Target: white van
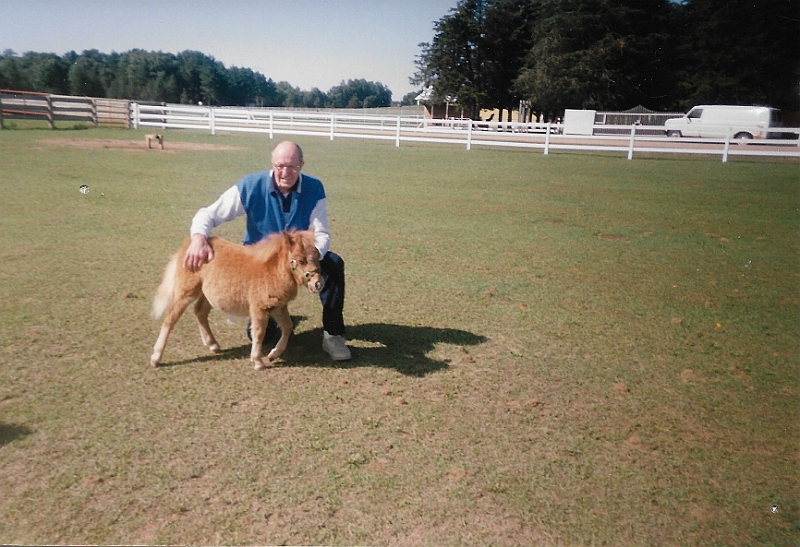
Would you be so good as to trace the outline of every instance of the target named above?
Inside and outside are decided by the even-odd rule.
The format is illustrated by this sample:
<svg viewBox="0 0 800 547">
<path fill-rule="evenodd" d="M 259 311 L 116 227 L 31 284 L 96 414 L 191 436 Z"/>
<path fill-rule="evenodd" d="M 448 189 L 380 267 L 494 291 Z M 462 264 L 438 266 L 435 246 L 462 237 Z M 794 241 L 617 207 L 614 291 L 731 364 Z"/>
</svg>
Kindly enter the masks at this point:
<svg viewBox="0 0 800 547">
<path fill-rule="evenodd" d="M 665 125 L 665 132 L 668 137 L 698 137 L 725 138 L 729 133 L 733 139 L 743 140 L 780 137 L 780 132 L 767 132 L 770 127 L 783 127 L 781 111 L 775 108 L 752 106 L 710 105 L 700 105 L 692 108 L 685 116 L 666 120 Z"/>
</svg>

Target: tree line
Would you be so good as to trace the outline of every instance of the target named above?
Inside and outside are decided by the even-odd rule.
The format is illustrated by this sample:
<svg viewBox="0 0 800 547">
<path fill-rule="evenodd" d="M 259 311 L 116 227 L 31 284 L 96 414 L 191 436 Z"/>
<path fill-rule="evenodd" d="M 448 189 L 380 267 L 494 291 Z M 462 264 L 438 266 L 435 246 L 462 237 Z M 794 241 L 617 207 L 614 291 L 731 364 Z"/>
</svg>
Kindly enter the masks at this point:
<svg viewBox="0 0 800 547">
<path fill-rule="evenodd" d="M 435 24 L 433 41 L 422 44 L 410 81 L 421 89 L 431 89 L 433 103 L 457 102 L 475 119 L 482 108 L 514 110 L 521 100 L 529 101 L 532 110 L 555 118 L 567 108 L 623 110 L 642 105 L 653 110 L 683 111 L 692 105 L 705 103 L 762 104 L 800 112 L 800 0 L 548 0 L 462 0 Z M 27 52 L 20 56 L 7 49 L 0 57 L 0 88 L 182 104 L 281 106 L 317 108 L 353 108 L 390 106 L 393 94 L 385 85 L 360 79 L 345 81 L 325 92 L 315 88 L 305 91 L 247 68 L 227 67 L 212 57 L 192 50 L 176 54 L 138 50 L 107 54 L 92 50 L 62 55 Z M 413 104 L 417 91 L 402 98 L 402 104 Z"/>
<path fill-rule="evenodd" d="M 107 54 L 94 50 L 84 51 L 80 54 L 70 52 L 62 56 L 51 53 L 27 52 L 20 56 L 9 49 L 0 54 L 0 88 L 13 90 L 167 103 L 246 106 L 275 106 L 321 108 L 367 108 L 391 105 L 391 91 L 381 83 L 360 79 L 344 81 L 327 92 L 314 88 L 309 91 L 303 91 L 283 81 L 277 83 L 252 69 L 233 66 L 228 68 L 211 56 L 195 51 L 186 51 L 176 54 L 138 50 Z"/>
<path fill-rule="evenodd" d="M 435 35 L 431 43 L 422 43 L 412 83 L 431 88 L 438 101 L 456 101 L 475 117 L 480 108 L 514 109 L 525 99 L 535 111 L 558 115 L 568 108 L 607 110 L 623 110 L 642 105 L 654 110 L 682 110 L 699 103 L 770 105 L 794 112 L 800 111 L 800 40 L 798 36 L 800 4 L 799 0 L 545 0 L 464 0 L 434 24 Z"/>
</svg>

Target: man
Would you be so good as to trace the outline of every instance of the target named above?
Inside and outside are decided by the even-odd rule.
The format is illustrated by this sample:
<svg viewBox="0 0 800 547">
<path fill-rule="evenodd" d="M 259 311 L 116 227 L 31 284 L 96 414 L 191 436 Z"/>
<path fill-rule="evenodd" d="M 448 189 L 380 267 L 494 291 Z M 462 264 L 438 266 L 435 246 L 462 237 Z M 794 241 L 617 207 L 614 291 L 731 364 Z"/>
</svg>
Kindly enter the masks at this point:
<svg viewBox="0 0 800 547">
<path fill-rule="evenodd" d="M 313 229 L 316 236 L 316 246 L 320 252 L 322 274 L 326 285 L 319 295 L 323 306 L 323 349 L 336 361 L 351 359 L 351 353 L 344 340 L 345 327 L 343 319 L 345 288 L 344 263 L 341 257 L 329 251 L 330 239 L 324 188 L 320 180 L 301 172 L 304 163 L 302 149 L 295 143 L 287 141 L 278 144 L 273 150 L 271 156 L 272 170 L 250 174 L 222 194 L 216 202 L 198 211 L 191 224 L 191 240 L 182 266 L 193 273 L 215 257 L 207 239 L 214 227 L 243 215 L 247 215 L 244 245 L 253 244 L 270 234 L 293 228 L 299 230 Z"/>
</svg>

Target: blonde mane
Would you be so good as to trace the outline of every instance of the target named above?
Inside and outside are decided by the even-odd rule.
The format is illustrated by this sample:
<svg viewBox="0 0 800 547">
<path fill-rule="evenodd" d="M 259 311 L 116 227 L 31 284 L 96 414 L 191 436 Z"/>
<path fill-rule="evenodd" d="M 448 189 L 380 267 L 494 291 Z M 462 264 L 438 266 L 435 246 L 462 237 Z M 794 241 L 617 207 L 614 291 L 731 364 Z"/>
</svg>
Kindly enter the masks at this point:
<svg viewBox="0 0 800 547">
<path fill-rule="evenodd" d="M 283 233 L 275 233 L 267 236 L 256 243 L 245 247 L 249 254 L 260 261 L 269 262 L 289 252 L 287 241 Z"/>
<path fill-rule="evenodd" d="M 275 259 L 275 257 L 287 256 L 292 244 L 292 240 L 296 241 L 298 240 L 302 241 L 302 246 L 304 250 L 311 246 L 315 246 L 315 239 L 312 232 L 308 231 L 299 231 L 293 229 L 282 232 L 271 234 L 254 244 L 244 247 L 250 252 L 253 257 L 260 261 L 270 261 Z"/>
</svg>

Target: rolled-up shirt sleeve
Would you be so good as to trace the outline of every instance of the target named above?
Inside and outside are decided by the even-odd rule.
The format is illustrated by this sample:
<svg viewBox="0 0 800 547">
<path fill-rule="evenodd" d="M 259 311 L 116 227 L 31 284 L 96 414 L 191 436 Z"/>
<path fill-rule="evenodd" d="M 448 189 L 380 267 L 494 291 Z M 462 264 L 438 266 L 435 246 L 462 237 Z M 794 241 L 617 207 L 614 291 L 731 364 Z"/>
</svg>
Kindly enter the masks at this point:
<svg viewBox="0 0 800 547">
<path fill-rule="evenodd" d="M 190 235 L 198 234 L 202 234 L 206 237 L 210 237 L 212 231 L 216 226 L 232 220 L 246 213 L 241 200 L 238 187 L 234 185 L 223 193 L 218 200 L 206 207 L 200 209 L 193 218 L 190 229 Z"/>
<path fill-rule="evenodd" d="M 309 228 L 314 230 L 315 236 L 315 244 L 320 253 L 320 257 L 324 257 L 327 253 L 330 247 L 330 235 L 327 212 L 327 206 L 326 199 L 324 198 L 318 201 L 312 211 L 309 222 Z"/>
</svg>

